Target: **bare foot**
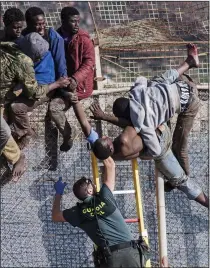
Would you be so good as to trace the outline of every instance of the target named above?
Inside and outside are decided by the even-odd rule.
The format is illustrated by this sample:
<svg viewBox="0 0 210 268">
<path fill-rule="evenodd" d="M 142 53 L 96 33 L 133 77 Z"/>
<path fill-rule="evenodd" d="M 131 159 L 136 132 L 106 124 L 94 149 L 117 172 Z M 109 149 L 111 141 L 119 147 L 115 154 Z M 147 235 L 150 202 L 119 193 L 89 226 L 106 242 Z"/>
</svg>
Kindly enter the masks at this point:
<svg viewBox="0 0 210 268">
<path fill-rule="evenodd" d="M 188 56 L 186 60 L 186 61 L 189 65 L 189 68 L 198 68 L 199 66 L 199 60 L 198 55 L 197 46 L 191 43 L 190 43 L 186 46 L 187 48 Z"/>
<path fill-rule="evenodd" d="M 162 263 L 161 267 L 169 267 L 168 259 L 165 255 L 162 259 L 161 263 Z"/>
<path fill-rule="evenodd" d="M 25 156 L 21 151 L 21 154 L 19 159 L 16 163 L 13 168 L 12 175 L 12 181 L 17 182 L 21 176 L 22 176 L 26 169 Z"/>
<path fill-rule="evenodd" d="M 26 134 L 19 139 L 17 141 L 18 147 L 19 145 L 20 150 L 22 150 L 28 146 L 30 142 L 30 140 L 35 138 L 36 136 L 36 134 L 34 130 L 32 128 L 29 132 L 29 133 Z"/>
</svg>

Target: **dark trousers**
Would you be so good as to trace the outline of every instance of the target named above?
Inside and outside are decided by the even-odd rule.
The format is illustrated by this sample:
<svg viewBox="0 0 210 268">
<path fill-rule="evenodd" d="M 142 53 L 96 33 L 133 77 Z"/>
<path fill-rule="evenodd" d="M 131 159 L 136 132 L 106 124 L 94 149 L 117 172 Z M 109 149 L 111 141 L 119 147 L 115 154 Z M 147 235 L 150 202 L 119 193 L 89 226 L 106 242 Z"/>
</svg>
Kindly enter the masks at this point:
<svg viewBox="0 0 210 268">
<path fill-rule="evenodd" d="M 194 120 L 198 111 L 200 105 L 200 101 L 199 99 L 196 85 L 194 83 L 188 82 L 188 84 L 191 88 L 190 104 L 186 110 L 187 111 L 181 112 L 178 116 L 177 121 L 173 136 L 173 143 L 172 148 L 173 152 L 187 176 L 190 172 L 189 158 L 188 155 L 188 140 L 189 134 L 192 128 Z"/>
<path fill-rule="evenodd" d="M 14 128 L 14 134 L 19 138 L 20 138 L 27 134 L 30 134 L 30 130 L 31 130 L 28 112 L 32 112 L 36 107 L 44 103 L 45 102 L 49 101 L 48 97 L 41 99 L 37 101 L 35 100 L 29 99 L 23 96 L 20 96 L 17 98 L 10 104 L 6 107 L 6 112 L 8 115 L 9 119 L 9 123 L 12 123 Z"/>
<path fill-rule="evenodd" d="M 29 117 L 27 113 L 33 111 L 37 107 L 45 102 L 49 102 L 49 116 L 56 125 L 62 135 L 64 139 L 68 141 L 71 136 L 71 128 L 67 120 L 65 115 L 65 111 L 69 109 L 70 107 L 69 103 L 62 98 L 54 98 L 50 100 L 50 98 L 46 97 L 38 101 L 27 99 L 26 97 L 20 96 L 11 103 L 8 110 L 10 115 L 10 121 L 13 125 L 15 134 L 19 138 L 30 132 L 30 124 Z"/>
<path fill-rule="evenodd" d="M 71 131 L 72 133 L 71 127 L 67 120 L 65 113 L 71 106 L 69 102 L 65 98 L 59 97 L 52 99 L 49 104 L 49 115 L 54 123 L 56 124 L 56 126 L 59 130 L 63 137 L 64 141 L 68 141 L 71 136 Z"/>
<path fill-rule="evenodd" d="M 106 262 L 100 264 L 99 268 L 117 268 L 124 267 L 126 268 L 131 267 L 133 268 L 138 267 L 142 267 L 141 264 L 139 251 L 137 248 L 129 247 L 130 248 L 120 249 L 115 251 L 110 254 L 112 255 L 108 257 Z"/>
</svg>

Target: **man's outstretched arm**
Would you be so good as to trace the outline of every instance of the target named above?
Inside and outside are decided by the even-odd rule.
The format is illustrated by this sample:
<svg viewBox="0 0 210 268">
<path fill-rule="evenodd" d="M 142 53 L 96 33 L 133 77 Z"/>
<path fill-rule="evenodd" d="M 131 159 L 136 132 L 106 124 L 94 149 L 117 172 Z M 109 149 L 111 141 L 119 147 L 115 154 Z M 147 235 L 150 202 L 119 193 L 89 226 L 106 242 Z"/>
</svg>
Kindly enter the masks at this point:
<svg viewBox="0 0 210 268">
<path fill-rule="evenodd" d="M 76 116 L 81 126 L 83 132 L 86 138 L 90 135 L 91 131 L 91 127 L 92 128 L 90 124 L 87 119 L 86 115 L 82 106 L 80 102 L 78 101 L 77 103 L 73 104 L 73 108 Z"/>
<path fill-rule="evenodd" d="M 64 222 L 66 221 L 63 216 L 63 213 L 60 208 L 61 207 L 61 203 L 62 195 L 64 191 L 64 189 L 66 185 L 67 184 L 62 182 L 62 178 L 60 177 L 58 181 L 56 182 L 54 186 L 56 193 L 55 198 L 53 203 L 52 214 L 52 220 L 55 222 Z"/>
<path fill-rule="evenodd" d="M 132 126 L 132 122 L 124 118 L 115 117 L 114 115 L 110 115 L 103 112 L 99 104 L 97 103 L 91 105 L 90 109 L 93 115 L 93 116 L 90 117 L 95 120 L 102 120 L 110 123 L 120 127 L 123 128 L 127 127 L 128 126 Z"/>
<path fill-rule="evenodd" d="M 88 121 L 85 113 L 83 108 L 81 104 L 78 100 L 78 98 L 75 91 L 74 93 L 67 92 L 65 93 L 69 95 L 69 98 L 73 107 L 73 109 L 82 129 L 83 132 L 87 140 L 92 144 L 99 138 L 98 133 L 95 131 L 93 129 Z"/>
<path fill-rule="evenodd" d="M 106 158 L 108 159 L 103 160 L 104 167 L 104 171 L 103 182 L 110 190 L 112 192 L 114 191 L 115 185 L 115 164 L 114 160 L 110 157 Z"/>
</svg>

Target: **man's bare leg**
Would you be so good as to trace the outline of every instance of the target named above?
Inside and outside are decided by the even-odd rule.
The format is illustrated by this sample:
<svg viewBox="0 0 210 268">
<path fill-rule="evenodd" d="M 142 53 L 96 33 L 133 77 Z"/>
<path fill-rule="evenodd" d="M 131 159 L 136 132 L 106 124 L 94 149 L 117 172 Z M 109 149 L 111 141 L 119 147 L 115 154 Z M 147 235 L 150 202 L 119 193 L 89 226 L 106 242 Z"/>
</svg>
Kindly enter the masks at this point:
<svg viewBox="0 0 210 268">
<path fill-rule="evenodd" d="M 12 181 L 17 182 L 21 176 L 22 176 L 26 169 L 26 164 L 25 157 L 24 153 L 21 152 L 20 157 L 17 162 L 13 165 L 12 176 Z"/>
<path fill-rule="evenodd" d="M 203 193 L 201 193 L 195 200 L 195 201 L 208 208 L 209 208 L 209 200 L 207 196 Z"/>
<path fill-rule="evenodd" d="M 199 66 L 199 61 L 197 47 L 193 44 L 189 43 L 191 44 L 187 44 L 187 50 L 188 56 L 184 63 L 179 66 L 177 70 L 180 76 L 181 75 L 182 75 L 191 68 L 198 68 Z"/>
</svg>

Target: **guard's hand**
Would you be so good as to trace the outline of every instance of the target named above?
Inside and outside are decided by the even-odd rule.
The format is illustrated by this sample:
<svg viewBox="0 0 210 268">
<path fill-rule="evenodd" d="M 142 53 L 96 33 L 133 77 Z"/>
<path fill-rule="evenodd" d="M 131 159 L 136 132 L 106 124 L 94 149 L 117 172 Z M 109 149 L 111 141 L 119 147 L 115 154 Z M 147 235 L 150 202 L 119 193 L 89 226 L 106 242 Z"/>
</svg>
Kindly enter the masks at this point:
<svg viewBox="0 0 210 268">
<path fill-rule="evenodd" d="M 104 113 L 101 108 L 99 104 L 97 103 L 93 104 L 90 106 L 90 110 L 92 113 L 94 115 L 89 117 L 95 120 L 102 120 L 104 117 Z"/>
<path fill-rule="evenodd" d="M 68 86 L 67 90 L 70 92 L 74 92 L 75 91 L 77 87 L 77 83 L 75 79 L 71 77 L 69 78 L 70 84 Z"/>
<path fill-rule="evenodd" d="M 103 163 L 105 167 L 109 169 L 114 168 L 115 168 L 115 163 L 112 157 L 108 157 L 107 159 L 103 160 Z"/>
<path fill-rule="evenodd" d="M 58 194 L 62 195 L 64 191 L 65 186 L 67 185 L 66 182 L 62 182 L 62 177 L 59 177 L 59 179 L 54 185 L 54 189 L 55 187 L 56 194 Z"/>
<path fill-rule="evenodd" d="M 70 83 L 69 78 L 67 77 L 61 77 L 55 82 L 58 84 L 59 88 L 66 88 Z"/>
</svg>

